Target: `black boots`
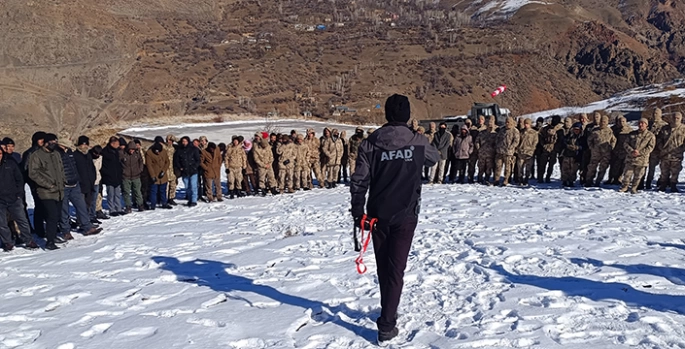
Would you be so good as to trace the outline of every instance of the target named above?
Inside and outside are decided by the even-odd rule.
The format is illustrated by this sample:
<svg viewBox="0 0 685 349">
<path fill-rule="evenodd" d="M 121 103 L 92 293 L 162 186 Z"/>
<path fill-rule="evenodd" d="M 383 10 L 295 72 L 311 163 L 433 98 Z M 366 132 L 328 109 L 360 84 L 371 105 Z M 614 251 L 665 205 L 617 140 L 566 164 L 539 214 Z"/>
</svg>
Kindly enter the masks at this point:
<svg viewBox="0 0 685 349">
<path fill-rule="evenodd" d="M 378 337 L 377 339 L 379 344 L 382 344 L 391 340 L 398 336 L 399 332 L 398 328 L 396 327 L 390 331 L 386 332 L 380 331 L 378 333 Z"/>
</svg>

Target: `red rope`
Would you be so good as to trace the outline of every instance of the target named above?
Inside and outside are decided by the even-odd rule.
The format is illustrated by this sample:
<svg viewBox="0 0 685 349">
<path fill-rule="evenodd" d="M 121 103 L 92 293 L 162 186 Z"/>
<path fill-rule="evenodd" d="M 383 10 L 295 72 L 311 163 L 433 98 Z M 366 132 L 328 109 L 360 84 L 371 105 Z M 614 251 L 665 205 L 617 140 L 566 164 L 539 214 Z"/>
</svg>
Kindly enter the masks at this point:
<svg viewBox="0 0 685 349">
<path fill-rule="evenodd" d="M 360 231 L 362 244 L 362 248 L 359 255 L 355 261 L 358 273 L 363 275 L 367 271 L 367 267 L 365 265 L 363 261 L 363 255 L 367 250 L 369 244 L 371 240 L 371 235 L 375 225 L 377 222 L 377 218 L 372 218 L 369 223 L 370 223 L 370 228 L 366 236 L 366 240 L 364 236 L 365 232 L 364 227 L 365 223 L 368 218 L 365 214 L 361 221 Z"/>
</svg>

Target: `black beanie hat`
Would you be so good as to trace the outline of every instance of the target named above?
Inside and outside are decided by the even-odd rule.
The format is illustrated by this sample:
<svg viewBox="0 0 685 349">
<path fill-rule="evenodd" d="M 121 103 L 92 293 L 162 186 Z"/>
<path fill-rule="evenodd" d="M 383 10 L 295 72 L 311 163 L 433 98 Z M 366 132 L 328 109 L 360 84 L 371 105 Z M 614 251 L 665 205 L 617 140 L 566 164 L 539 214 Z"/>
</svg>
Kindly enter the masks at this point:
<svg viewBox="0 0 685 349">
<path fill-rule="evenodd" d="M 35 132 L 32 137 L 32 143 L 34 146 L 37 145 L 37 141 L 45 138 L 46 134 L 45 132 L 39 131 L 37 132 Z"/>
<path fill-rule="evenodd" d="M 164 138 L 160 136 L 156 136 L 158 137 L 155 137 L 154 142 L 155 143 L 165 143 Z"/>
<path fill-rule="evenodd" d="M 153 144 L 150 149 L 152 149 L 154 151 L 161 152 L 163 149 L 161 143 L 157 142 Z"/>
<path fill-rule="evenodd" d="M 119 139 L 120 146 L 124 146 L 128 144 L 128 143 L 125 138 L 121 137 Z"/>
<path fill-rule="evenodd" d="M 45 143 L 47 143 L 51 141 L 56 141 L 58 139 L 56 135 L 51 133 L 47 133 L 49 134 L 46 134 L 44 138 L 43 138 Z"/>
<path fill-rule="evenodd" d="M 390 122 L 400 122 L 407 123 L 410 118 L 410 103 L 407 97 L 402 95 L 394 94 L 387 99 L 385 105 L 385 109 L 386 119 Z"/>
<path fill-rule="evenodd" d="M 86 136 L 79 136 L 78 139 L 77 144 L 75 145 L 79 146 L 85 144 L 85 145 L 89 145 L 89 138 Z"/>
<path fill-rule="evenodd" d="M 15 145 L 15 143 L 11 138 L 7 137 L 6 136 L 3 140 L 2 138 L 2 143 L 5 145 Z"/>
</svg>

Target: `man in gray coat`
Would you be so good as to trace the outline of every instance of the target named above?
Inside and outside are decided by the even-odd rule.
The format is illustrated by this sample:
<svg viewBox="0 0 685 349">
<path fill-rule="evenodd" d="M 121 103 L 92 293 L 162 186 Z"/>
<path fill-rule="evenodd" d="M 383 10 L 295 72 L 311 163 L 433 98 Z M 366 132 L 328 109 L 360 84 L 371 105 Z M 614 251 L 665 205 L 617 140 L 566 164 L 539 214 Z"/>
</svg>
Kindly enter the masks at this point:
<svg viewBox="0 0 685 349">
<path fill-rule="evenodd" d="M 454 140 L 452 147 L 452 152 L 456 161 L 455 165 L 458 176 L 457 183 L 463 184 L 465 179 L 466 168 L 474 148 L 473 140 L 468 125 L 463 125 L 458 136 Z"/>
<path fill-rule="evenodd" d="M 445 168 L 448 157 L 448 152 L 451 145 L 451 134 L 446 131 L 447 127 L 445 122 L 440 123 L 438 131 L 433 137 L 432 145 L 437 149 L 440 154 L 440 159 L 437 164 L 431 167 L 428 180 L 431 183 L 436 184 L 443 183 Z"/>
</svg>

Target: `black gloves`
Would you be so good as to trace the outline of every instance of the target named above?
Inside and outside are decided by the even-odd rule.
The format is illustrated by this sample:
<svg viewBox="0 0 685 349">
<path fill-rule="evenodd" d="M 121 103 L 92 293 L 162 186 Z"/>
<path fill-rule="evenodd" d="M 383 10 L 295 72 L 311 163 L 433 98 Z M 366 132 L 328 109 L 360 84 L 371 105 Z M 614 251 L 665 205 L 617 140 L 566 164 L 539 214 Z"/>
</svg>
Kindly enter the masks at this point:
<svg viewBox="0 0 685 349">
<path fill-rule="evenodd" d="M 159 179 L 162 179 L 164 177 L 165 173 L 165 171 L 161 171 L 159 175 L 158 176 Z"/>
</svg>

